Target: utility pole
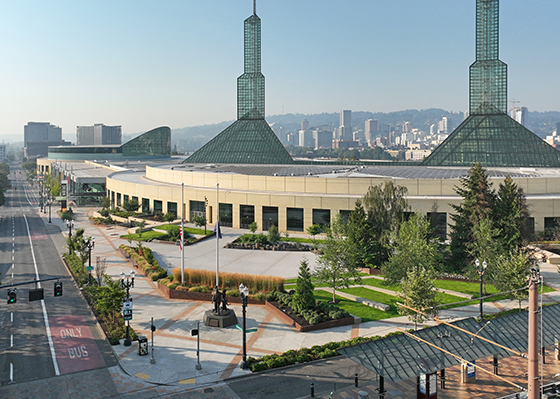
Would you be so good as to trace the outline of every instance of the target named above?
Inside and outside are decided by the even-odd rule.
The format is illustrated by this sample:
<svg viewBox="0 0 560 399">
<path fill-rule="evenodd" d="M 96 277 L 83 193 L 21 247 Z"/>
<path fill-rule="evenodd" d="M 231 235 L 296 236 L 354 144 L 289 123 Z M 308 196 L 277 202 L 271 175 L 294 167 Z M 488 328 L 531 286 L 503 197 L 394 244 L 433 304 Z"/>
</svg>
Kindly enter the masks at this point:
<svg viewBox="0 0 560 399">
<path fill-rule="evenodd" d="M 528 390 L 528 399 L 536 399 L 540 398 L 540 383 L 538 371 L 539 371 L 538 323 L 539 310 L 538 309 L 538 286 L 541 281 L 541 278 L 538 269 L 532 267 L 529 279 L 529 297 L 528 320 Z"/>
</svg>

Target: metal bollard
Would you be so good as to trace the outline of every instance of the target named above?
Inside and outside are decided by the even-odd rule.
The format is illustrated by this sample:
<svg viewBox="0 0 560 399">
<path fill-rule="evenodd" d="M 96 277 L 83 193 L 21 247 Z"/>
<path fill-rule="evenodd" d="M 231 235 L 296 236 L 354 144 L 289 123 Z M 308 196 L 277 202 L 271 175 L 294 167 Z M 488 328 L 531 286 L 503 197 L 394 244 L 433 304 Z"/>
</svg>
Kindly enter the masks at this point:
<svg viewBox="0 0 560 399">
<path fill-rule="evenodd" d="M 359 391 L 358 394 L 358 399 L 368 399 L 369 397 L 369 396 L 368 392 L 363 391 Z"/>
<path fill-rule="evenodd" d="M 311 397 L 314 398 L 315 396 L 314 382 L 313 384 L 312 382 L 310 387 L 311 393 Z"/>
<path fill-rule="evenodd" d="M 358 373 L 355 373 L 355 376 L 354 381 L 355 387 L 358 387 Z"/>
</svg>

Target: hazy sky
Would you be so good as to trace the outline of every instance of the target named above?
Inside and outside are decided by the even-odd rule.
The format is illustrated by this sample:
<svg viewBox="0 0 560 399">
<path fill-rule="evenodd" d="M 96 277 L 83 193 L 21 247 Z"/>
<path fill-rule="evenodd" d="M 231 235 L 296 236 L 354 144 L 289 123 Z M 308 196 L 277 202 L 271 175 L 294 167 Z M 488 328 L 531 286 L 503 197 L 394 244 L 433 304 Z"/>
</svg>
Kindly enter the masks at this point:
<svg viewBox="0 0 560 399">
<path fill-rule="evenodd" d="M 0 0 L 0 75 L 1 79 L 0 122 L 2 139 L 23 139 L 23 126 L 29 121 L 47 121 L 62 127 L 64 136 L 75 135 L 76 126 L 97 123 L 123 126 L 123 133 L 138 133 L 163 125 L 175 128 L 233 120 L 236 116 L 236 79 L 243 71 L 243 20 L 252 14 L 252 0 L 109 0 L 50 1 Z M 438 107 L 454 112 L 468 109 L 468 66 L 474 61 L 475 25 L 475 0 L 257 0 L 257 14 L 262 18 L 262 70 L 266 78 L 266 114 L 337 112 L 342 109 L 381 112 Z M 559 110 L 560 67 L 560 0 L 502 0 L 500 6 L 500 58 L 509 65 L 508 98 L 518 100 L 532 111 Z"/>
</svg>

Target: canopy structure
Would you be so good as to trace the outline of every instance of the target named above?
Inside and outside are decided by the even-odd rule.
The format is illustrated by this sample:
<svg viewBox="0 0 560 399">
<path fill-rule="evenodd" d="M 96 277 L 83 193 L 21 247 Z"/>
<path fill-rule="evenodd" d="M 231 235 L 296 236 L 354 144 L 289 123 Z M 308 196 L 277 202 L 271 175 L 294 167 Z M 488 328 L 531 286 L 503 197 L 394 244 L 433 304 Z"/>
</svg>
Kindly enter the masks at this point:
<svg viewBox="0 0 560 399">
<path fill-rule="evenodd" d="M 460 360 L 437 349 L 429 344 L 420 342 L 409 336 L 402 334 L 336 350 L 356 362 L 390 381 L 396 382 L 431 373 L 460 364 Z M 471 362 L 494 355 L 500 358 L 512 356 L 511 352 L 449 326 L 441 324 L 435 327 L 428 328 L 412 333 L 419 338 Z M 528 316 L 526 311 L 480 323 L 472 318 L 457 321 L 452 324 L 479 336 L 521 353 L 527 352 Z M 543 307 L 543 328 L 542 332 L 543 342 L 539 342 L 539 347 L 554 344 L 560 337 L 560 304 Z"/>
</svg>

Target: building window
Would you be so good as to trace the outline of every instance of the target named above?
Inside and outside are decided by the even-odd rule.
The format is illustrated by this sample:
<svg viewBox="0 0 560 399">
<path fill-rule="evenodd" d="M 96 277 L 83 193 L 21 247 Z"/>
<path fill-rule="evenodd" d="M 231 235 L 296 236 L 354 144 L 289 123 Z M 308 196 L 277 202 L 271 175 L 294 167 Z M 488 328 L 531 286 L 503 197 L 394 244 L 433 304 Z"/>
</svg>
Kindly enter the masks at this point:
<svg viewBox="0 0 560 399">
<path fill-rule="evenodd" d="M 123 195 L 123 203 L 125 203 L 129 201 L 129 195 L 125 195 L 127 194 Z"/>
<path fill-rule="evenodd" d="M 117 193 L 116 198 L 116 204 L 117 206 L 121 206 L 121 194 L 119 193 Z"/>
<path fill-rule="evenodd" d="M 447 214 L 444 212 L 427 212 L 427 218 L 430 223 L 432 228 L 434 229 L 434 233 L 442 239 L 445 240 L 447 237 Z"/>
<path fill-rule="evenodd" d="M 302 208 L 287 208 L 287 230 L 292 231 L 303 231 L 304 225 L 304 212 Z"/>
<path fill-rule="evenodd" d="M 132 196 L 131 199 L 132 201 L 136 201 L 138 204 L 138 197 L 134 196 Z"/>
<path fill-rule="evenodd" d="M 154 214 L 161 214 L 163 211 L 163 205 L 161 200 L 154 200 Z"/>
<path fill-rule="evenodd" d="M 330 210 L 314 209 L 313 210 L 313 218 L 312 223 L 318 225 L 330 226 Z"/>
<path fill-rule="evenodd" d="M 560 225 L 560 218 L 552 217 L 545 217 L 544 220 L 544 226 L 545 230 L 550 230 L 558 228 Z"/>
<path fill-rule="evenodd" d="M 274 225 L 278 228 L 278 208 L 276 207 L 269 207 L 263 206 L 262 211 L 262 229 L 266 231 L 268 231 L 272 225 Z"/>
<path fill-rule="evenodd" d="M 167 202 L 167 212 L 170 213 L 174 214 L 175 220 L 177 217 L 177 203 L 175 202 Z"/>
<path fill-rule="evenodd" d="M 343 223 L 346 224 L 348 223 L 349 218 L 351 211 L 349 210 L 340 210 L 340 216 Z"/>
<path fill-rule="evenodd" d="M 111 207 L 114 208 L 115 206 L 115 192 L 111 191 Z"/>
<path fill-rule="evenodd" d="M 222 226 L 227 227 L 231 227 L 233 226 L 232 221 L 233 223 L 233 209 L 232 204 L 224 204 L 220 203 L 219 206 L 219 224 Z"/>
<path fill-rule="evenodd" d="M 192 221 L 195 215 L 196 216 L 206 217 L 206 213 L 205 202 L 203 201 L 195 201 L 191 200 L 190 203 L 190 220 Z"/>
<path fill-rule="evenodd" d="M 535 221 L 533 217 L 529 217 L 525 222 L 525 223 L 523 227 L 523 236 L 528 237 L 532 240 L 535 234 Z"/>
<path fill-rule="evenodd" d="M 240 205 L 240 228 L 243 228 L 248 229 L 250 224 L 251 224 L 255 221 L 254 216 L 254 206 L 252 205 Z"/>
<path fill-rule="evenodd" d="M 150 211 L 150 200 L 146 198 L 142 198 L 142 205 L 141 203 L 142 209 L 142 213 L 149 213 Z"/>
</svg>

